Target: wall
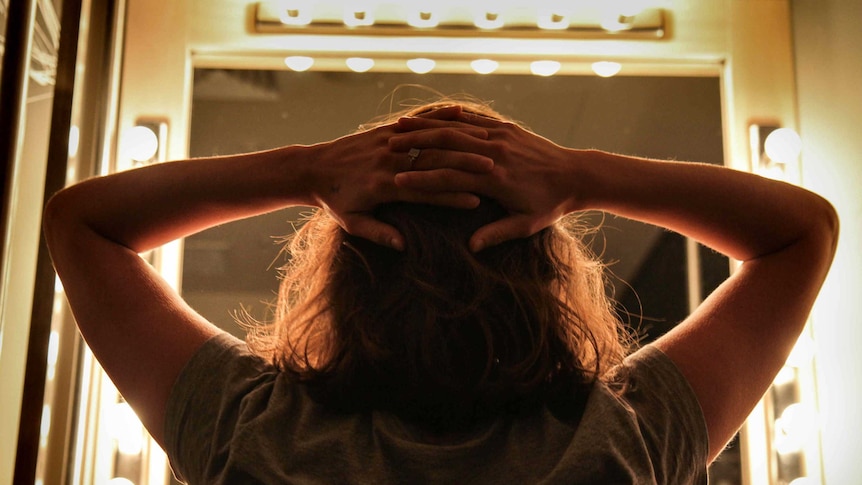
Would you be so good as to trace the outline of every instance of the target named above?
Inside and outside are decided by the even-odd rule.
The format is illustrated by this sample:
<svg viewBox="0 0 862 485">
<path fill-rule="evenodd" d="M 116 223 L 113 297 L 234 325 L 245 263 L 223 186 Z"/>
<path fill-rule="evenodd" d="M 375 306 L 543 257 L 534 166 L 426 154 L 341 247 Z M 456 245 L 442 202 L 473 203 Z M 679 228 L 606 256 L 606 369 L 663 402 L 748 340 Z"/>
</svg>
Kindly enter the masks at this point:
<svg viewBox="0 0 862 485">
<path fill-rule="evenodd" d="M 862 179 L 862 69 L 862 57 L 859 53 L 862 37 L 858 22 L 862 17 L 862 3 L 858 0 L 793 0 L 792 4 L 800 131 L 804 143 L 802 175 L 804 185 L 828 198 L 835 206 L 841 218 L 841 236 L 835 263 L 812 315 L 817 353 L 816 360 L 823 434 L 824 484 L 835 485 L 858 483 L 862 468 L 857 452 L 862 448 L 862 414 L 858 410 L 862 399 L 862 360 L 858 357 L 862 344 L 862 300 L 858 296 L 862 283 L 861 261 L 859 251 L 862 246 L 862 196 L 858 187 Z"/>
</svg>

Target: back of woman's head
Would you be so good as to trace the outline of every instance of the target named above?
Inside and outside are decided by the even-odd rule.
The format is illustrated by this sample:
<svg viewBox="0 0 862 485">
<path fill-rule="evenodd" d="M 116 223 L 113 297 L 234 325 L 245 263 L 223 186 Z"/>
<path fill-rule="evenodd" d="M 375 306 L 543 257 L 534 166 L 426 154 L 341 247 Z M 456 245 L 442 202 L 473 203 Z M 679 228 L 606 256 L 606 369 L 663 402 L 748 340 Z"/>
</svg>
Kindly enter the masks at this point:
<svg viewBox="0 0 862 485">
<path fill-rule="evenodd" d="M 405 251 L 399 252 L 348 234 L 324 211 L 317 212 L 300 230 L 290 244 L 291 261 L 285 266 L 276 321 L 266 332 L 253 334 L 250 343 L 300 380 L 308 383 L 313 396 L 332 406 L 347 411 L 380 409 L 436 429 L 457 428 L 500 413 L 529 409 L 557 390 L 588 386 L 623 357 L 618 324 L 605 294 L 603 270 L 577 236 L 560 225 L 549 227 L 530 237 L 507 242 L 473 254 L 466 244 L 474 230 L 507 214 L 495 201 L 484 199 L 476 209 L 468 210 L 402 203 L 379 206 L 374 215 L 397 228 L 405 238 Z"/>
</svg>

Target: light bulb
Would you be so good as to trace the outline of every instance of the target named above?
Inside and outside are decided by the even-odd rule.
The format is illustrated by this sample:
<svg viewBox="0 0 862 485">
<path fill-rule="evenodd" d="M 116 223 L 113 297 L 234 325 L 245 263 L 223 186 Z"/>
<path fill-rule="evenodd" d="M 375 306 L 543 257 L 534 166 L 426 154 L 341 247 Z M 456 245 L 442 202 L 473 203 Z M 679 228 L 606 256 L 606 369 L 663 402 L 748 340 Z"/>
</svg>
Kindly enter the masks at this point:
<svg viewBox="0 0 862 485">
<path fill-rule="evenodd" d="M 489 59 L 478 59 L 471 62 L 471 66 L 474 71 L 480 74 L 489 74 L 495 71 L 499 66 L 499 62 Z"/>
<path fill-rule="evenodd" d="M 413 72 L 419 74 L 424 74 L 429 72 L 434 69 L 436 63 L 434 60 L 426 58 L 414 58 L 406 61 L 408 68 Z"/>
<path fill-rule="evenodd" d="M 364 26 L 368 26 L 373 25 L 375 20 L 371 6 L 368 3 L 360 2 L 345 7 L 343 18 L 344 24 L 349 27 Z"/>
<path fill-rule="evenodd" d="M 286 66 L 295 71 L 302 72 L 307 70 L 311 68 L 314 63 L 314 59 L 310 57 L 304 56 L 290 56 L 286 57 L 284 61 Z"/>
<path fill-rule="evenodd" d="M 475 10 L 474 19 L 474 23 L 478 28 L 485 29 L 497 29 L 503 27 L 504 23 L 503 16 L 497 11 L 483 8 Z"/>
<path fill-rule="evenodd" d="M 308 1 L 298 0 L 288 0 L 290 1 L 285 1 L 280 4 L 279 15 L 280 20 L 284 25 L 301 26 L 311 24 L 311 6 Z"/>
<path fill-rule="evenodd" d="M 159 141 L 155 132 L 150 127 L 139 125 L 133 127 L 127 131 L 123 138 L 123 152 L 126 158 L 139 162 L 145 162 L 151 160 L 157 153 L 159 146 Z"/>
<path fill-rule="evenodd" d="M 535 75 L 544 76 L 544 77 L 551 76 L 557 73 L 561 67 L 561 63 L 557 61 L 547 60 L 539 60 L 531 63 L 530 68 L 531 72 Z"/>
<path fill-rule="evenodd" d="M 371 69 L 375 65 L 374 60 L 370 58 L 356 57 L 352 57 L 345 60 L 346 65 L 354 72 L 365 72 Z"/>
<path fill-rule="evenodd" d="M 780 128 L 773 131 L 769 134 L 764 142 L 764 150 L 769 158 L 775 162 L 787 164 L 795 162 L 801 151 L 802 145 L 801 139 L 795 131 L 789 128 Z"/>
<path fill-rule="evenodd" d="M 411 26 L 419 28 L 432 28 L 437 26 L 439 22 L 439 15 L 435 8 L 430 5 L 425 5 L 411 10 L 408 14 L 407 23 Z"/>
<path fill-rule="evenodd" d="M 143 430 L 141 422 L 130 406 L 124 402 L 114 404 L 110 409 L 108 418 L 109 424 L 109 429 L 117 443 L 117 448 L 120 453 L 128 455 L 136 455 L 140 454 L 143 448 Z"/>
<path fill-rule="evenodd" d="M 621 64 L 616 62 L 606 61 L 599 61 L 593 63 L 591 67 L 594 72 L 599 76 L 604 77 L 611 77 L 615 75 L 620 72 L 621 68 Z"/>
</svg>

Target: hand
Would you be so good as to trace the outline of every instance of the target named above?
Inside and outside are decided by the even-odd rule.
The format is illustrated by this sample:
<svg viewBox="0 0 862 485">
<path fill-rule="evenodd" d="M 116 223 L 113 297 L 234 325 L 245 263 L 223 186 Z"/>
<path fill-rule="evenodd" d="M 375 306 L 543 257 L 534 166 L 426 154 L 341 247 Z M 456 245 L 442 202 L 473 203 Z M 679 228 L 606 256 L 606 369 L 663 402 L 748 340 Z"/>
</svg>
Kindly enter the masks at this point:
<svg viewBox="0 0 862 485">
<path fill-rule="evenodd" d="M 398 124 L 403 133 L 390 139 L 390 146 L 396 151 L 411 147 L 419 148 L 434 147 L 452 152 L 463 151 L 485 156 L 495 161 L 491 171 L 468 171 L 455 168 L 421 171 L 409 171 L 395 175 L 395 184 L 401 188 L 432 193 L 475 193 L 494 199 L 509 211 L 509 216 L 478 229 L 470 239 L 470 249 L 475 251 L 513 239 L 527 237 L 552 224 L 564 215 L 578 209 L 577 191 L 573 184 L 583 152 L 562 147 L 515 124 L 468 113 L 460 113 L 456 119 L 402 118 Z M 468 125 L 484 128 L 488 137 L 441 137 L 444 128 L 457 129 Z"/>
<path fill-rule="evenodd" d="M 442 146 L 424 145 L 420 147 L 405 146 L 394 149 L 389 142 L 390 138 L 398 133 L 398 125 L 393 123 L 309 147 L 310 152 L 309 167 L 316 172 L 313 176 L 313 196 L 317 204 L 330 212 L 347 232 L 399 250 L 403 250 L 403 239 L 397 229 L 374 218 L 371 211 L 381 204 L 397 201 L 430 204 L 460 208 L 475 208 L 480 200 L 474 193 L 457 190 L 443 190 L 427 191 L 395 185 L 395 177 L 397 173 L 409 170 L 455 170 L 465 173 L 477 174 L 491 171 L 494 162 L 483 155 L 466 151 L 450 150 L 447 146 L 462 143 L 465 138 L 482 139 L 488 137 L 485 128 L 467 124 L 422 130 L 440 142 Z M 429 116 L 440 118 L 453 118 L 460 114 L 459 106 L 434 111 Z M 411 148 L 423 148 L 418 156 L 412 161 L 408 153 Z"/>
</svg>

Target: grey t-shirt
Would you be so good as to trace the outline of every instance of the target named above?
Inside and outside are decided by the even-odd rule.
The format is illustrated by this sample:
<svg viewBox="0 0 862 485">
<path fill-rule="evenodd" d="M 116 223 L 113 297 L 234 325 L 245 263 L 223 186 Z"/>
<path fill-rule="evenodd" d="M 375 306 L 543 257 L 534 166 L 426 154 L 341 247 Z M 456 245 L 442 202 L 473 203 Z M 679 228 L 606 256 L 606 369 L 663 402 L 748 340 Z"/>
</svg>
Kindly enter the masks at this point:
<svg viewBox="0 0 862 485">
<path fill-rule="evenodd" d="M 430 444 L 418 438 L 395 417 L 381 413 L 335 414 L 311 400 L 304 389 L 268 363 L 250 353 L 243 342 L 224 333 L 209 340 L 189 362 L 177 380 L 167 404 L 165 438 L 166 449 L 175 474 L 190 484 L 439 484 L 531 483 L 552 484 L 707 484 L 707 433 L 702 413 L 691 388 L 670 359 L 653 346 L 645 346 L 625 360 L 627 382 L 621 395 L 600 384 L 588 396 L 582 417 L 576 426 L 564 423 L 546 410 L 527 417 L 501 418 L 458 444 Z"/>
</svg>

